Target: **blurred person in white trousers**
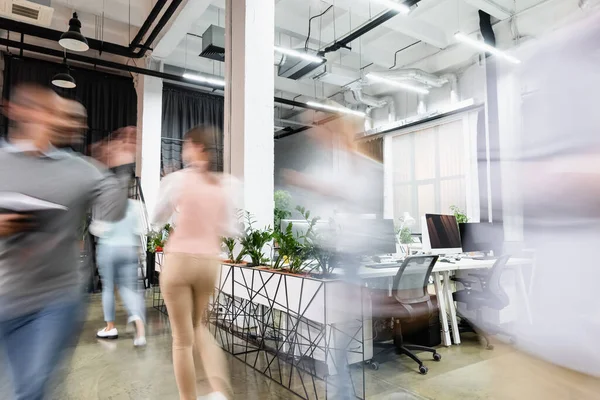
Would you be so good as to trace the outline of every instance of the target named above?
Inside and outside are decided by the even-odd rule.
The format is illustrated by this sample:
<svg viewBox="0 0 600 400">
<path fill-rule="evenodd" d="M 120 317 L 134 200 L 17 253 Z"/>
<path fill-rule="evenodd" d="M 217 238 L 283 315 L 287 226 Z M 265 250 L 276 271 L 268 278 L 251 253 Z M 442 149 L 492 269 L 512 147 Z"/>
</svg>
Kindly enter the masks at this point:
<svg viewBox="0 0 600 400">
<path fill-rule="evenodd" d="M 600 14 L 596 14 L 575 25 L 555 32 L 539 42 L 523 48 L 518 55 L 524 61 L 515 71 L 531 93 L 523 97 L 523 117 L 522 152 L 518 156 L 521 181 L 520 197 L 523 201 L 525 242 L 536 250 L 535 268 L 532 277 L 528 317 L 525 303 L 519 303 L 522 318 L 516 325 L 514 331 L 518 352 L 498 359 L 494 376 L 495 389 L 494 398 L 501 399 L 590 400 L 600 398 L 600 348 L 597 341 L 600 336 L 600 299 L 597 295 L 600 270 L 595 262 L 600 236 L 600 113 L 597 108 L 600 103 Z"/>
<path fill-rule="evenodd" d="M 358 321 L 363 322 L 360 314 L 362 297 L 360 290 L 361 284 L 357 273 L 364 255 L 368 254 L 367 243 L 368 236 L 377 233 L 370 231 L 369 224 L 365 224 L 363 218 L 381 217 L 383 212 L 383 168 L 381 163 L 358 152 L 355 135 L 362 130 L 362 120 L 357 118 L 351 119 L 340 119 L 329 124 L 327 128 L 313 129 L 311 138 L 325 151 L 334 153 L 338 163 L 332 171 L 331 165 L 313 166 L 311 173 L 305 173 L 289 170 L 283 171 L 283 179 L 287 184 L 304 190 L 312 200 L 311 204 L 315 205 L 320 210 L 329 210 L 329 215 L 320 215 L 324 218 L 332 216 L 341 227 L 336 241 L 337 263 L 344 271 L 345 286 L 339 293 L 339 301 L 335 304 L 330 304 L 328 312 L 336 321 L 334 344 L 335 371 L 329 371 L 335 376 L 331 379 L 332 385 L 328 390 L 328 396 L 337 399 L 355 399 L 355 390 L 352 384 L 348 362 L 348 349 L 356 345 L 354 335 L 357 328 L 350 328 Z"/>
</svg>

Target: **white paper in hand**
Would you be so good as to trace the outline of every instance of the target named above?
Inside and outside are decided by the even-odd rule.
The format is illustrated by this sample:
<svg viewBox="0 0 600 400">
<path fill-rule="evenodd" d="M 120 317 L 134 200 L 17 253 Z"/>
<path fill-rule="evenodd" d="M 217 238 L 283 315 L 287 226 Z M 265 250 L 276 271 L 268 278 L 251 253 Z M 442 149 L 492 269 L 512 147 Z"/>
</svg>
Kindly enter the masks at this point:
<svg viewBox="0 0 600 400">
<path fill-rule="evenodd" d="M 5 210 L 19 213 L 23 213 L 41 211 L 67 211 L 68 208 L 62 205 L 46 201 L 20 193 L 14 192 L 0 192 L 0 210 Z"/>
</svg>

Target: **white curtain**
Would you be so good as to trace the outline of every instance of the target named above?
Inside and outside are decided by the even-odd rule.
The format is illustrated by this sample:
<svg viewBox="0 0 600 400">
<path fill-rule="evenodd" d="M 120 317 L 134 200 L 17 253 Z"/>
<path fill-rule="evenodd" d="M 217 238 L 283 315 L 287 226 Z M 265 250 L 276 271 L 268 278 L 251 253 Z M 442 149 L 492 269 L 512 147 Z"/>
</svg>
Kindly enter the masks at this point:
<svg viewBox="0 0 600 400">
<path fill-rule="evenodd" d="M 421 218 L 425 213 L 451 214 L 450 207 L 454 205 L 465 211 L 472 220 L 478 219 L 479 202 L 477 176 L 476 147 L 476 111 L 453 117 L 412 131 L 398 133 L 386 137 L 385 155 L 387 191 L 386 196 L 387 216 L 397 219 L 407 212 L 417 220 L 417 225 L 413 228 L 413 232 L 421 232 Z"/>
</svg>

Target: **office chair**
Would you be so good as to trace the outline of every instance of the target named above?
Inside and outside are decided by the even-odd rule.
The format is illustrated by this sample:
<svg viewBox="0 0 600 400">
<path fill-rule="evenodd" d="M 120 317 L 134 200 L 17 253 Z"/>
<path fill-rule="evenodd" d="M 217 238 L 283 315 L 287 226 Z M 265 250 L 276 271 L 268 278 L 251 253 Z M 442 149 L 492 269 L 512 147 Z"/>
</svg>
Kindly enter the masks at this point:
<svg viewBox="0 0 600 400">
<path fill-rule="evenodd" d="M 490 340 L 490 335 L 495 335 L 499 334 L 509 336 L 511 336 L 497 327 L 488 326 L 483 322 L 482 311 L 484 307 L 500 311 L 509 305 L 510 301 L 509 297 L 500 284 L 500 280 L 510 256 L 505 255 L 498 258 L 489 272 L 476 272 L 467 274 L 477 279 L 461 278 L 453 277 L 452 280 L 462 284 L 464 288 L 453 293 L 453 300 L 459 302 L 466 304 L 468 310 L 476 310 L 476 316 L 473 322 L 461 316 L 461 325 L 459 328 L 461 332 L 474 332 L 481 336 L 486 342 L 487 349 L 492 350 L 493 346 Z M 473 290 L 472 286 L 479 283 L 482 290 Z"/>
<path fill-rule="evenodd" d="M 412 256 L 405 259 L 394 279 L 391 294 L 387 291 L 375 291 L 371 294 L 372 298 L 373 317 L 392 321 L 391 325 L 393 344 L 374 343 L 374 347 L 381 349 L 368 364 L 374 369 L 378 369 L 379 362 L 383 362 L 382 355 L 394 351 L 399 354 L 407 355 L 419 365 L 419 371 L 422 375 L 427 373 L 428 369 L 413 351 L 423 351 L 432 353 L 434 361 L 441 361 L 441 356 L 434 348 L 425 346 L 407 344 L 403 343 L 402 328 L 402 321 L 417 329 L 421 327 L 427 328 L 432 319 L 439 320 L 439 315 L 436 296 L 429 296 L 427 288 L 432 270 L 439 256 Z"/>
</svg>

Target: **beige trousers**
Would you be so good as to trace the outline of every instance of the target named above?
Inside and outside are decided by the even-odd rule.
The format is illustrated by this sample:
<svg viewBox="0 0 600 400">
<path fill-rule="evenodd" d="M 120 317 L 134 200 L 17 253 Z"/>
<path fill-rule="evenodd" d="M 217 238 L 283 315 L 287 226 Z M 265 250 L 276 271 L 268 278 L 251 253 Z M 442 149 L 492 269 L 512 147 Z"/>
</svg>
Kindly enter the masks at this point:
<svg viewBox="0 0 600 400">
<path fill-rule="evenodd" d="M 196 400 L 198 395 L 204 395 L 213 392 L 221 392 L 230 397 L 231 392 L 225 356 L 204 322 L 210 297 L 213 293 L 220 265 L 216 259 L 191 254 L 177 253 L 170 253 L 165 256 L 164 269 L 160 277 L 160 286 L 168 312 L 173 336 L 173 359 L 175 375 L 181 400 Z M 208 385 L 197 391 L 200 381 L 206 381 Z"/>
</svg>

